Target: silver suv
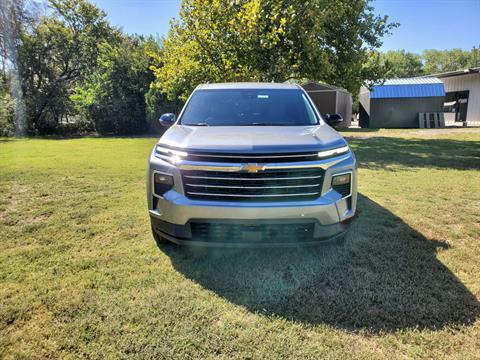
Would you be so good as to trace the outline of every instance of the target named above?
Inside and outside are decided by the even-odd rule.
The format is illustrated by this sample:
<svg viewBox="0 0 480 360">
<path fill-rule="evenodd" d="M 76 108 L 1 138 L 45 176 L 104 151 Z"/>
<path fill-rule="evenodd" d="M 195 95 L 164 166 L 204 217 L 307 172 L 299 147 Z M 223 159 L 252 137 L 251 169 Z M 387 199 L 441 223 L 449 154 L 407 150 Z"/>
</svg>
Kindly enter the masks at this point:
<svg viewBox="0 0 480 360">
<path fill-rule="evenodd" d="M 202 84 L 194 90 L 177 119 L 174 114 L 163 114 L 160 119 L 161 124 L 169 127 L 150 154 L 147 178 L 148 205 L 154 238 L 159 243 L 168 241 L 183 245 L 235 247 L 247 246 L 260 247 L 293 246 L 318 243 L 343 237 L 349 221 L 355 215 L 357 194 L 357 166 L 355 156 L 342 136 L 330 126 L 342 120 L 336 113 L 325 122 L 307 94 L 300 86 L 293 84 L 255 83 Z"/>
</svg>

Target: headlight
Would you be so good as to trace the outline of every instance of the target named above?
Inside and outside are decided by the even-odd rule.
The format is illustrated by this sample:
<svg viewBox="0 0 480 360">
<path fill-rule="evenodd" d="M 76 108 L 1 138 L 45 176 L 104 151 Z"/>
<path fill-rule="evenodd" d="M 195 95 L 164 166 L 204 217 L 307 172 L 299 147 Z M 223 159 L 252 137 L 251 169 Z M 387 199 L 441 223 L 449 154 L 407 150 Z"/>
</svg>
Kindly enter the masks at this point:
<svg viewBox="0 0 480 360">
<path fill-rule="evenodd" d="M 349 151 L 349 147 L 348 146 L 345 146 L 334 149 L 328 150 L 318 152 L 318 157 L 321 158 L 326 158 L 330 157 L 347 153 Z"/>
<path fill-rule="evenodd" d="M 188 153 L 183 151 L 167 148 L 160 145 L 157 145 L 155 149 L 155 155 L 160 155 L 157 157 L 165 158 L 170 161 L 174 163 L 178 162 L 179 161 L 183 158 L 188 156 Z"/>
</svg>

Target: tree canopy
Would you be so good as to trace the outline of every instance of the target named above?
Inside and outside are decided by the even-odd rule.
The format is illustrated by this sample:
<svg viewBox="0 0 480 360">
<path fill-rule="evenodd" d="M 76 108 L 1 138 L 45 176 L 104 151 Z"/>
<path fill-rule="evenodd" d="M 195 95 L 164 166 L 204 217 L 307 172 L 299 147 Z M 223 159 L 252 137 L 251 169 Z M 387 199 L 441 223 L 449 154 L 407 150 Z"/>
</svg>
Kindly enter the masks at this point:
<svg viewBox="0 0 480 360">
<path fill-rule="evenodd" d="M 43 17 L 36 26 L 22 33 L 22 45 L 19 49 L 18 58 L 20 63 L 27 109 L 28 128 L 30 132 L 47 133 L 54 132 L 61 121 L 68 121 L 68 117 L 74 115 L 73 105 L 70 100 L 70 95 L 73 88 L 81 83 L 86 75 L 96 67 L 99 50 L 102 42 L 113 42 L 117 41 L 118 34 L 105 19 L 105 14 L 96 7 L 83 0 L 49 0 L 53 11 L 51 15 Z"/>
<path fill-rule="evenodd" d="M 410 77 L 433 74 L 475 67 L 480 65 L 480 55 L 478 49 L 473 48 L 471 51 L 467 51 L 459 49 L 445 50 L 426 50 L 421 54 L 417 54 L 403 50 L 395 50 L 386 52 L 381 54 L 381 60 L 382 64 L 386 70 L 386 78 L 405 77 Z"/>
<path fill-rule="evenodd" d="M 156 86 L 172 99 L 178 96 L 184 99 L 197 83 L 228 81 L 283 81 L 305 79 L 323 81 L 344 87 L 355 93 L 365 80 L 376 80 L 384 75 L 374 52 L 381 44 L 381 38 L 397 25 L 388 22 L 387 17 L 375 15 L 367 0 L 294 0 L 290 1 L 258 0 L 237 0 L 231 1 L 209 0 L 184 0 L 178 20 L 174 21 L 165 42 L 162 66 L 153 69 L 157 78 Z"/>
<path fill-rule="evenodd" d="M 431 49 L 423 51 L 423 58 L 425 63 L 424 72 L 428 74 L 432 74 L 474 67 L 476 66 L 480 66 L 480 54 L 478 54 L 478 49 L 475 48 L 470 51 L 464 51 L 460 49 L 444 50 L 445 51 Z"/>
<path fill-rule="evenodd" d="M 423 64 L 421 56 L 414 53 L 408 52 L 402 49 L 403 50 L 398 50 L 390 51 L 381 54 L 381 59 L 387 69 L 386 78 L 406 77 L 412 77 L 422 75 L 424 72 Z"/>
<path fill-rule="evenodd" d="M 104 12 L 86 0 L 48 0 L 48 12 L 28 12 L 27 3 L 22 0 L 9 0 L 0 7 L 2 19 L 10 19 L 0 27 L 0 42 L 2 73 L 4 79 L 1 84 L 4 90 L 15 69 L 21 81 L 21 90 L 13 103 L 17 104 L 24 100 L 26 112 L 25 117 L 27 134 L 62 134 L 92 132 L 122 134 L 142 133 L 149 130 L 146 96 L 154 79 L 150 66 L 154 64 L 152 55 L 147 55 L 147 46 L 150 53 L 160 52 L 160 46 L 155 40 L 133 35 L 126 35 L 109 23 Z M 150 103 L 161 102 L 163 97 L 155 92 L 149 95 Z M 8 105 L 12 103 L 6 95 L 2 95 L 2 102 Z M 10 118 L 11 111 L 4 110 L 0 113 L 3 117 Z M 2 133 L 8 132 L 0 129 Z"/>
<path fill-rule="evenodd" d="M 152 39 L 144 39 L 140 37 L 124 37 L 119 43 L 113 44 L 105 42 L 100 44 L 98 51 L 97 65 L 85 78 L 82 84 L 78 86 L 70 97 L 79 112 L 94 125 L 96 130 L 101 133 L 126 134 L 132 134 L 145 133 L 148 129 L 147 117 L 145 103 L 145 95 L 149 90 L 149 85 L 154 79 L 153 75 L 149 68 L 150 64 L 149 59 L 145 54 L 145 47 L 154 48 L 158 46 Z"/>
</svg>

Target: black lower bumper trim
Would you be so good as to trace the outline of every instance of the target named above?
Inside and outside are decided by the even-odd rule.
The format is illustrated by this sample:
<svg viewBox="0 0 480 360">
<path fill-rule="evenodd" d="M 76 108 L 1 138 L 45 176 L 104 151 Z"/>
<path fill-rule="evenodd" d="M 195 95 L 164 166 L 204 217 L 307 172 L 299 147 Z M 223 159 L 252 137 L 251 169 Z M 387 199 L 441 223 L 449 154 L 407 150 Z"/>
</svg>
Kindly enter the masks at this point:
<svg viewBox="0 0 480 360">
<path fill-rule="evenodd" d="M 183 225 L 172 224 L 151 216 L 152 227 L 157 233 L 170 241 L 180 245 L 215 247 L 255 247 L 259 248 L 272 247 L 292 247 L 314 245 L 332 242 L 343 236 L 348 228 L 347 224 L 341 223 L 326 225 L 322 225 L 313 219 L 283 220 L 234 220 L 194 219 Z"/>
</svg>

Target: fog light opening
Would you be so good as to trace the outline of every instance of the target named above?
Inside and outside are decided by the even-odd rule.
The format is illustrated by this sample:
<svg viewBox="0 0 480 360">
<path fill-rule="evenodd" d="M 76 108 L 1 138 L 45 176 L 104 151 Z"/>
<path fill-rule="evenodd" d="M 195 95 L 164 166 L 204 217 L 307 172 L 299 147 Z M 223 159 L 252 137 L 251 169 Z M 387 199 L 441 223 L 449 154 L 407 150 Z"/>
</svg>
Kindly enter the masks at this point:
<svg viewBox="0 0 480 360">
<path fill-rule="evenodd" d="M 173 176 L 169 174 L 157 172 L 153 172 L 153 192 L 155 196 L 161 197 L 168 191 L 173 188 L 174 182 Z"/>
<path fill-rule="evenodd" d="M 332 188 L 340 194 L 341 194 L 343 199 L 344 198 L 349 197 L 351 194 L 351 172 L 347 173 L 339 174 L 332 176 L 332 180 L 331 184 Z"/>
<path fill-rule="evenodd" d="M 349 184 L 351 180 L 351 174 L 349 173 L 345 174 L 343 174 L 334 176 L 332 179 L 332 186 L 339 185 Z"/>
</svg>

